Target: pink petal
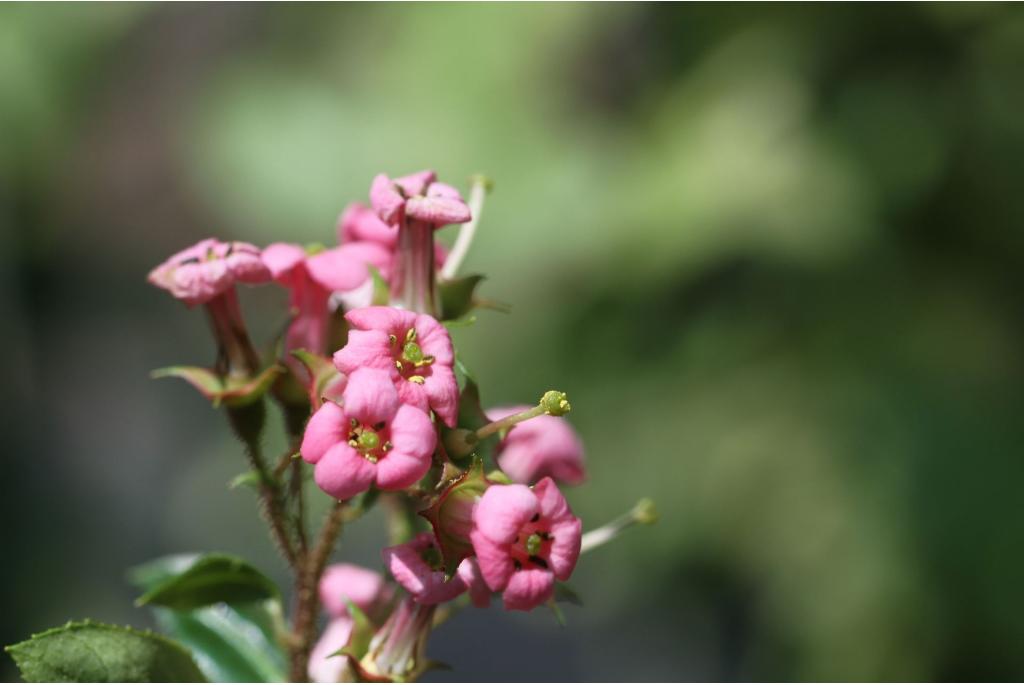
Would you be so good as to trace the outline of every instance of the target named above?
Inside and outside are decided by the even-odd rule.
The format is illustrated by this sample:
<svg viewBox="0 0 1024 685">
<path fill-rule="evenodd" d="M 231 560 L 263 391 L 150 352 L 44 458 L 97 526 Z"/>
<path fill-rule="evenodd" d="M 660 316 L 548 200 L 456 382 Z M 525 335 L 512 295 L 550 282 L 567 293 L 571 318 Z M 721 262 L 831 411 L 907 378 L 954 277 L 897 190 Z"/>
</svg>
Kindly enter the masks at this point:
<svg viewBox="0 0 1024 685">
<path fill-rule="evenodd" d="M 435 363 L 432 367 L 429 375 L 425 377 L 423 387 L 429 400 L 430 407 L 443 422 L 450 427 L 455 427 L 458 415 L 459 393 L 457 380 L 451 367 L 440 365 Z"/>
<path fill-rule="evenodd" d="M 523 570 L 514 572 L 502 596 L 506 610 L 515 610 L 528 611 L 545 602 L 552 597 L 554 582 L 554 577 L 550 571 L 539 569 Z"/>
<path fill-rule="evenodd" d="M 343 616 L 348 614 L 347 602 L 353 603 L 365 612 L 370 612 L 376 603 L 384 599 L 388 593 L 383 576 L 375 571 L 351 564 L 339 563 L 326 568 L 319 584 L 319 594 L 321 601 L 327 612 L 334 616 Z"/>
<path fill-rule="evenodd" d="M 382 422 L 390 422 L 399 408 L 399 399 L 389 372 L 371 368 L 359 368 L 349 375 L 348 382 L 343 395 L 343 404 L 346 415 L 368 425 L 372 425 Z"/>
<path fill-rule="evenodd" d="M 493 485 L 486 490 L 478 502 L 473 514 L 475 530 L 497 544 L 511 544 L 522 528 L 538 511 L 538 499 L 530 489 L 524 485 L 515 484 L 511 485 Z"/>
<path fill-rule="evenodd" d="M 436 173 L 431 170 L 425 170 L 397 178 L 393 179 L 393 183 L 401 188 L 406 197 L 411 197 L 424 194 L 430 184 L 432 184 L 436 178 Z"/>
<path fill-rule="evenodd" d="M 306 260 L 306 252 L 300 245 L 279 242 L 267 246 L 262 252 L 261 257 L 263 262 L 269 270 L 274 279 L 279 279 Z"/>
<path fill-rule="evenodd" d="M 415 326 L 417 315 L 413 312 L 385 306 L 372 306 L 348 312 L 345 317 L 353 327 L 362 330 L 377 330 L 392 334 L 404 336 L 407 331 Z"/>
<path fill-rule="evenodd" d="M 334 619 L 328 624 L 319 640 L 311 651 L 307 668 L 308 674 L 312 682 L 321 683 L 335 683 L 339 682 L 348 663 L 347 658 L 343 655 L 331 656 L 348 645 L 354 625 L 353 619 L 346 617 L 340 617 Z"/>
<path fill-rule="evenodd" d="M 485 608 L 490 605 L 491 597 L 491 591 L 484 580 L 476 558 L 467 556 L 460 564 L 457 570 L 457 575 L 463 582 L 467 586 L 472 604 L 478 608 Z"/>
<path fill-rule="evenodd" d="M 323 287 L 329 291 L 344 291 L 356 288 L 369 278 L 369 273 L 364 262 L 357 258 L 349 251 L 341 247 L 323 251 L 307 258 L 306 265 L 311 277 Z"/>
<path fill-rule="evenodd" d="M 553 521 L 564 519 L 572 516 L 568 503 L 551 478 L 546 476 L 533 487 L 533 491 L 537 499 L 539 513 L 543 517 Z"/>
<path fill-rule="evenodd" d="M 470 220 L 471 214 L 469 207 L 463 201 L 440 197 L 417 197 L 409 198 L 406 203 L 406 215 L 414 219 L 438 226 L 455 223 L 463 223 Z"/>
<path fill-rule="evenodd" d="M 403 379 L 396 374 L 397 388 L 401 403 L 415 407 L 425 412 L 430 412 L 430 401 L 426 389 L 425 384 L 419 384 Z"/>
<path fill-rule="evenodd" d="M 401 220 L 405 200 L 396 188 L 394 183 L 385 174 L 378 174 L 372 181 L 369 195 L 372 207 L 382 221 L 388 224 L 394 224 Z"/>
<path fill-rule="evenodd" d="M 444 571 L 431 569 L 421 557 L 421 553 L 432 544 L 430 534 L 420 534 L 412 542 L 384 549 L 382 555 L 386 566 L 396 581 L 420 603 L 429 605 L 448 601 L 465 592 L 466 586 L 459 577 L 454 577 L 446 583 Z"/>
<path fill-rule="evenodd" d="M 498 446 L 497 456 L 500 467 L 515 482 L 527 484 L 534 482 L 545 476 L 550 476 L 557 481 L 573 485 L 583 482 L 586 476 L 582 443 L 569 422 L 565 418 L 542 415 L 514 427 Z M 527 406 L 515 406 L 490 409 L 486 414 L 492 421 L 526 410 Z"/>
<path fill-rule="evenodd" d="M 333 446 L 346 440 L 348 428 L 348 420 L 343 410 L 338 405 L 331 402 L 325 402 L 309 420 L 305 429 L 300 450 L 303 459 L 308 463 L 316 464 L 325 454 Z"/>
<path fill-rule="evenodd" d="M 336 499 L 345 500 L 368 490 L 376 475 L 376 467 L 346 443 L 340 443 L 329 449 L 317 463 L 314 470 L 314 480 L 322 490 Z"/>
<path fill-rule="evenodd" d="M 394 252 L 390 248 L 375 242 L 363 241 L 361 242 L 353 242 L 343 245 L 340 249 L 348 256 L 362 264 L 375 267 L 385 279 L 389 277 L 394 258 Z"/>
<path fill-rule="evenodd" d="M 424 477 L 430 468 L 431 460 L 429 456 L 423 457 L 402 452 L 396 447 L 380 459 L 377 465 L 376 483 L 380 489 L 389 491 L 400 490 L 411 486 Z"/>
<path fill-rule="evenodd" d="M 573 517 L 571 519 L 558 522 L 551 525 L 549 532 L 554 539 L 550 550 L 548 559 L 553 573 L 559 580 L 566 581 L 571 575 L 579 558 L 581 547 L 582 524 L 580 519 Z"/>
<path fill-rule="evenodd" d="M 473 530 L 470 535 L 471 540 L 481 574 L 487 586 L 494 591 L 500 591 L 506 587 L 515 569 L 508 545 L 495 543 L 482 534 L 479 530 Z"/>
<path fill-rule="evenodd" d="M 448 184 L 440 182 L 435 182 L 430 184 L 425 195 L 428 197 L 444 198 L 456 200 L 462 202 L 463 198 L 456 188 Z"/>
<path fill-rule="evenodd" d="M 355 202 L 348 205 L 338 220 L 338 232 L 339 242 L 345 244 L 360 241 L 368 241 L 377 243 L 387 248 L 394 248 L 397 242 L 398 234 L 396 227 L 390 226 L 382 221 L 373 210 L 360 203 Z"/>
<path fill-rule="evenodd" d="M 436 431 L 428 415 L 418 408 L 403 404 L 396 412 L 390 424 L 390 440 L 396 450 L 415 457 L 429 459 L 434 452 L 437 436 Z"/>
<path fill-rule="evenodd" d="M 374 330 L 365 331 L 359 330 L 350 330 L 348 337 L 347 344 L 333 355 L 333 361 L 336 367 L 343 373 L 349 374 L 361 368 L 374 368 L 393 372 L 397 375 L 392 354 L 390 341 L 386 332 Z"/>
<path fill-rule="evenodd" d="M 438 364 L 451 367 L 454 362 L 454 351 L 450 336 L 446 328 L 434 318 L 425 314 L 420 314 L 415 317 L 414 325 L 417 335 L 417 340 L 424 354 L 435 357 L 434 364 Z"/>
</svg>

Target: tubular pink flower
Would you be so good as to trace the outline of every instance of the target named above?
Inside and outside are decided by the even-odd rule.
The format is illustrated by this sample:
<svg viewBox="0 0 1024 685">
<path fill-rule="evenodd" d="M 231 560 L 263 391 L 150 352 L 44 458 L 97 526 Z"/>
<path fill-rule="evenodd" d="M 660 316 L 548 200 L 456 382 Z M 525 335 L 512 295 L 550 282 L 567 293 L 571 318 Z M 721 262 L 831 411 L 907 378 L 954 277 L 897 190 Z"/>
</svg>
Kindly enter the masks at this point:
<svg viewBox="0 0 1024 685">
<path fill-rule="evenodd" d="M 552 595 L 555 579 L 566 581 L 575 567 L 580 551 L 581 521 L 573 515 L 566 501 L 551 478 L 545 477 L 532 488 L 520 484 L 492 486 L 485 491 L 474 511 L 474 526 L 471 537 L 481 574 L 491 590 L 503 592 L 504 608 L 512 610 L 529 610 L 549 599 Z"/>
<path fill-rule="evenodd" d="M 432 316 L 389 307 L 368 307 L 349 311 L 345 317 L 352 326 L 347 344 L 334 355 L 334 363 L 342 373 L 350 374 L 361 368 L 371 368 L 386 371 L 394 383 L 401 401 L 426 411 L 432 410 L 447 426 L 454 427 L 457 418 L 458 386 L 453 370 L 454 354 L 450 337 L 446 329 Z"/>
<path fill-rule="evenodd" d="M 373 243 L 355 243 L 309 255 L 299 244 L 275 243 L 265 248 L 261 258 L 275 280 L 290 290 L 290 305 L 295 313 L 286 337 L 286 350 L 303 349 L 318 353 L 327 352 L 327 333 L 330 313 L 328 302 L 331 293 L 335 291 L 352 291 L 369 279 L 368 264 L 384 269 L 390 265 L 390 256 L 386 249 Z M 301 366 L 289 358 L 289 365 L 298 372 Z"/>
<path fill-rule="evenodd" d="M 310 681 L 318 683 L 335 683 L 339 682 L 348 664 L 348 659 L 343 655 L 332 656 L 341 649 L 347 646 L 351 637 L 354 625 L 354 621 L 348 615 L 335 618 L 329 622 L 317 643 L 311 651 L 307 668 Z"/>
<path fill-rule="evenodd" d="M 447 580 L 441 563 L 441 554 L 431 533 L 420 533 L 409 542 L 384 549 L 382 555 L 385 565 L 398 583 L 420 604 L 429 605 L 445 602 L 455 598 L 467 590 L 467 585 L 459 574 Z"/>
<path fill-rule="evenodd" d="M 371 183 L 370 198 L 373 209 L 385 224 L 392 226 L 402 223 L 406 218 L 431 225 L 435 228 L 452 223 L 463 223 L 470 220 L 472 213 L 456 189 L 449 185 L 436 182 L 436 174 L 429 170 L 393 179 L 383 174 L 378 174 Z"/>
<path fill-rule="evenodd" d="M 389 601 L 391 593 L 382 575 L 372 570 L 348 563 L 339 563 L 327 567 L 319 583 L 319 595 L 324 608 L 331 616 L 338 617 L 349 615 L 347 601 L 352 603 L 368 614 L 372 614 L 380 605 Z"/>
<path fill-rule="evenodd" d="M 229 290 L 237 282 L 255 284 L 270 281 L 271 274 L 261 260 L 259 248 L 244 242 L 222 242 L 215 239 L 206 239 L 173 255 L 149 273 L 147 280 L 152 284 L 166 290 L 189 306 L 205 303 Z"/>
<path fill-rule="evenodd" d="M 541 415 L 514 426 L 498 446 L 496 454 L 500 468 L 516 483 L 531 484 L 546 476 L 568 485 L 578 485 L 586 479 L 582 443 L 569 422 L 561 417 Z M 495 421 L 528 410 L 528 405 L 494 408 L 486 411 L 488 419 Z"/>
<path fill-rule="evenodd" d="M 382 490 L 399 490 L 410 486 L 423 477 L 429 468 L 436 443 L 436 432 L 428 415 L 416 407 L 401 403 L 393 382 L 387 372 L 370 368 L 364 368 L 350 374 L 342 398 L 342 406 L 327 401 L 314 415 L 307 425 L 300 450 L 304 460 L 315 465 L 314 478 L 320 488 L 336 499 L 348 499 L 369 489 L 374 483 Z"/>
<path fill-rule="evenodd" d="M 348 244 L 369 243 L 378 245 L 388 250 L 391 258 L 386 269 L 381 269 L 382 276 L 389 278 L 398 243 L 398 231 L 396 226 L 385 224 L 374 210 L 358 202 L 353 202 L 348 205 L 339 217 L 337 227 L 339 242 L 344 245 Z M 437 268 L 442 268 L 447 257 L 447 250 L 441 243 L 434 243 L 434 261 Z"/>
</svg>

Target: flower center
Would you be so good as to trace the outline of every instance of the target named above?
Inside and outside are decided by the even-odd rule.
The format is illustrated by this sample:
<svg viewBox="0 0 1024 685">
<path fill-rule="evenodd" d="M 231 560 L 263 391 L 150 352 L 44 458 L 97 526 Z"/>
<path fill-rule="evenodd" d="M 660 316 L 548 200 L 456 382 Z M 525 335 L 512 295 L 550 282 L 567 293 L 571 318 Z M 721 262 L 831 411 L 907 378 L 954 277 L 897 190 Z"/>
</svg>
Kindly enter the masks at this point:
<svg viewBox="0 0 1024 685">
<path fill-rule="evenodd" d="M 425 381 L 424 373 L 436 359 L 431 355 L 424 355 L 423 351 L 417 340 L 417 331 L 411 327 L 406 333 L 400 347 L 393 350 L 396 367 L 406 380 L 422 385 Z M 393 348 L 398 347 L 399 343 L 397 336 L 391 334 L 390 339 Z"/>
<path fill-rule="evenodd" d="M 351 428 L 348 437 L 348 444 L 355 449 L 365 458 L 372 463 L 377 463 L 392 447 L 390 441 L 382 438 L 381 433 L 385 428 L 384 422 L 368 426 L 353 418 L 350 423 Z"/>
<path fill-rule="evenodd" d="M 533 519 L 524 526 L 515 540 L 510 551 L 516 570 L 540 568 L 545 569 L 549 568 L 548 558 L 554 538 L 548 531 L 546 521 L 541 521 L 539 515 L 535 515 Z"/>
</svg>

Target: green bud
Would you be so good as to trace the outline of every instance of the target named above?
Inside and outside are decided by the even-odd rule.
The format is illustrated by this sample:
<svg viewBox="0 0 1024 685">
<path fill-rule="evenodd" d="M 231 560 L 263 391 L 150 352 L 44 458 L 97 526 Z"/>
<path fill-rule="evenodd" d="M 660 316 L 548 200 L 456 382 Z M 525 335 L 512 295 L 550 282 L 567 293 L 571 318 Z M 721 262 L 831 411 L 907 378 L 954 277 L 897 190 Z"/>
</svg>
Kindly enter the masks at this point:
<svg viewBox="0 0 1024 685">
<path fill-rule="evenodd" d="M 561 416 L 570 412 L 571 406 L 565 393 L 560 391 L 550 390 L 543 395 L 541 399 L 540 404 L 546 414 L 553 416 Z"/>
</svg>

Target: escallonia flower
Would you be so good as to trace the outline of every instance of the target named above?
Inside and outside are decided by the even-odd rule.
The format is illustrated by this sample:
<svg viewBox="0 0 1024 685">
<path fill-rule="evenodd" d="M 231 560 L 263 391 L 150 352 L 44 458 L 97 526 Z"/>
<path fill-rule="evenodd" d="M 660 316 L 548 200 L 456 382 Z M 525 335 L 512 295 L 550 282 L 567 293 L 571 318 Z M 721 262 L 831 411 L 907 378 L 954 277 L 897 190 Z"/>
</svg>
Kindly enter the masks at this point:
<svg viewBox="0 0 1024 685">
<path fill-rule="evenodd" d="M 305 248 L 299 245 L 287 243 L 274 243 L 264 249 L 261 257 L 274 279 L 290 290 L 290 303 L 294 316 L 287 331 L 285 343 L 286 351 L 302 349 L 322 354 L 327 352 L 327 339 L 330 314 L 329 299 L 333 292 L 353 291 L 369 280 L 368 264 L 382 270 L 390 267 L 391 256 L 387 249 L 375 243 L 362 242 L 329 249 L 315 247 Z M 304 375 L 297 361 L 287 356 L 286 360 L 300 378 Z"/>
<path fill-rule="evenodd" d="M 406 543 L 386 548 L 381 553 L 385 565 L 397 582 L 420 604 L 431 605 L 446 602 L 466 592 L 468 586 L 459 574 L 446 577 L 441 552 L 436 543 L 433 534 L 424 532 L 418 534 Z"/>
<path fill-rule="evenodd" d="M 437 437 L 433 423 L 423 410 L 401 402 L 393 382 L 386 372 L 371 368 L 362 368 L 349 375 L 340 406 L 332 402 L 325 402 L 309 421 L 306 427 L 300 450 L 303 460 L 315 465 L 314 480 L 322 490 L 336 499 L 344 500 L 366 491 L 374 484 L 382 490 L 400 490 L 411 486 L 423 477 L 429 469 Z"/>
<path fill-rule="evenodd" d="M 545 477 L 532 488 L 520 484 L 493 485 L 484 492 L 474 510 L 471 539 L 482 576 L 491 590 L 503 592 L 504 608 L 512 610 L 529 610 L 552 598 L 555 578 L 564 582 L 570 577 L 579 556 L 581 541 L 581 521 L 573 515 L 569 506 L 552 479 Z"/>
<path fill-rule="evenodd" d="M 319 595 L 322 603 L 331 618 L 310 654 L 307 670 L 312 682 L 333 683 L 340 682 L 348 667 L 348 660 L 337 652 L 349 645 L 356 626 L 349 610 L 349 602 L 369 616 L 379 617 L 381 611 L 392 598 L 393 592 L 379 573 L 353 564 L 341 563 L 328 566 L 319 583 Z"/>
<path fill-rule="evenodd" d="M 436 414 L 447 426 L 454 427 L 457 418 L 458 386 L 453 369 L 454 355 L 450 337 L 446 329 L 431 316 L 384 306 L 377 306 L 352 310 L 345 315 L 351 326 L 347 344 L 334 354 L 334 363 L 342 373 L 351 374 L 361 368 L 379 369 L 388 373 L 402 402 Z"/>
<path fill-rule="evenodd" d="M 384 223 L 373 209 L 359 202 L 352 202 L 347 206 L 339 217 L 337 227 L 339 243 L 343 245 L 365 243 L 380 245 L 389 251 L 394 260 L 398 244 L 399 234 L 395 227 Z M 434 246 L 434 265 L 439 269 L 444 265 L 448 252 L 443 244 L 436 242 Z"/>
<path fill-rule="evenodd" d="M 152 284 L 169 292 L 188 306 L 204 305 L 218 348 L 218 355 L 213 371 L 196 367 L 172 367 L 154 372 L 155 377 L 174 376 L 183 378 L 216 403 L 247 403 L 261 396 L 277 375 L 279 369 L 273 365 L 257 375 L 261 361 L 249 337 L 238 301 L 235 282 L 257 284 L 271 280 L 270 272 L 261 260 L 258 248 L 246 242 L 222 242 L 215 239 L 206 239 L 172 256 L 149 273 L 147 280 Z"/>
<path fill-rule="evenodd" d="M 563 484 L 578 485 L 586 479 L 582 441 L 570 424 L 564 417 L 547 414 L 543 414 L 511 427 L 496 449 L 496 457 L 501 470 L 517 483 L 533 484 L 546 475 Z M 499 421 L 504 418 L 530 410 L 527 405 L 487 409 L 486 414 L 491 421 Z"/>
<path fill-rule="evenodd" d="M 468 222 L 472 216 L 470 210 L 455 187 L 436 181 L 436 174 L 431 170 L 423 171 L 393 179 L 384 174 L 379 174 L 373 179 L 370 190 L 370 198 L 373 209 L 384 223 L 393 226 L 401 223 L 406 219 L 431 225 L 435 228 L 448 224 Z"/>
</svg>

